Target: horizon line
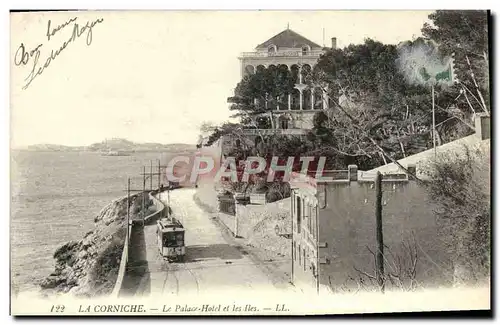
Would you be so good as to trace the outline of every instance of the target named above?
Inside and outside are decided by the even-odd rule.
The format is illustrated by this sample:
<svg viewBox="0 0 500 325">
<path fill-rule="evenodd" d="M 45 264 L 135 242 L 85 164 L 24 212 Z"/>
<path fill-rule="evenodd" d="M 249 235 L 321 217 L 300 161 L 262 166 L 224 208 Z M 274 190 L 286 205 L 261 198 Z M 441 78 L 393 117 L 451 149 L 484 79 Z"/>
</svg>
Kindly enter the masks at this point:
<svg viewBox="0 0 500 325">
<path fill-rule="evenodd" d="M 49 145 L 69 147 L 88 147 L 94 144 L 104 143 L 109 140 L 123 140 L 131 142 L 138 145 L 145 144 L 152 144 L 152 143 L 164 145 L 174 145 L 178 144 L 183 145 L 191 145 L 196 146 L 196 143 L 178 142 L 162 143 L 164 142 L 141 141 L 142 142 L 131 140 L 124 138 L 115 137 L 111 138 L 107 138 L 101 141 L 92 142 L 87 144 L 78 145 L 74 144 L 73 145 L 69 144 L 52 143 L 48 142 L 33 143 L 29 144 L 14 145 L 10 144 L 10 149 L 21 149 L 26 148 L 30 146 L 36 146 Z"/>
</svg>

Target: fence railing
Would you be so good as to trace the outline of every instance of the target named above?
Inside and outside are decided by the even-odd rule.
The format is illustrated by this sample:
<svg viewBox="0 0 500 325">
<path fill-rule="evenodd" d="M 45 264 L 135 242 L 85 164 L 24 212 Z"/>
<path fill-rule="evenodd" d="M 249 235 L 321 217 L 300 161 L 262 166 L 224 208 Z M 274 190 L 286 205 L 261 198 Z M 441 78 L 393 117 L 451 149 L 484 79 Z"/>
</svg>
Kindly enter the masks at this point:
<svg viewBox="0 0 500 325">
<path fill-rule="evenodd" d="M 125 277 L 126 269 L 128 261 L 128 254 L 130 242 L 130 237 L 129 235 L 131 231 L 132 226 L 130 223 L 128 226 L 128 230 L 124 241 L 124 245 L 121 258 L 117 279 L 111 295 L 113 296 L 111 297 L 118 297 L 122 288 L 124 279 Z"/>
<path fill-rule="evenodd" d="M 321 50 L 303 52 L 299 50 L 296 51 L 292 50 L 290 51 L 265 52 L 241 52 L 240 57 L 248 58 L 249 57 L 318 57 L 325 52 Z"/>
<path fill-rule="evenodd" d="M 241 132 L 246 135 L 272 135 L 276 134 L 281 135 L 302 135 L 307 134 L 308 130 L 302 129 L 245 129 Z"/>
</svg>

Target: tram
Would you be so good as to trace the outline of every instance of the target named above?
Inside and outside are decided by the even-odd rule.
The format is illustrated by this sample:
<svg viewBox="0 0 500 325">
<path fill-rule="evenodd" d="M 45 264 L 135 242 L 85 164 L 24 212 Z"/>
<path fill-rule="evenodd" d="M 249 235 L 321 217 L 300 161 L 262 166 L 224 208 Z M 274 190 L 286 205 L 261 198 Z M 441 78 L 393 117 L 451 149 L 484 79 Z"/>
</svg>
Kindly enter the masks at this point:
<svg viewBox="0 0 500 325">
<path fill-rule="evenodd" d="M 184 240 L 185 230 L 182 225 L 178 220 L 173 217 L 163 218 L 157 221 L 157 235 L 158 245 L 159 251 L 161 256 L 169 261 L 174 261 L 183 262 L 185 255 L 185 245 Z"/>
</svg>

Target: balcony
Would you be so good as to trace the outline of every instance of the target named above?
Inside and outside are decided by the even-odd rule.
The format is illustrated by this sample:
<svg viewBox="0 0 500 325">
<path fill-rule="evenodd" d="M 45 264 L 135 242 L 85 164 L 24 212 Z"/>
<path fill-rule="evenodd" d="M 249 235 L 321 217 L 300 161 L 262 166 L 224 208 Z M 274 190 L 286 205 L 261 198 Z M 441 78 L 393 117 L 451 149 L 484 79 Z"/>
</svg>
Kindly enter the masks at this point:
<svg viewBox="0 0 500 325">
<path fill-rule="evenodd" d="M 244 135 L 297 135 L 306 135 L 308 131 L 309 130 L 301 129 L 244 129 L 242 131 Z"/>
<path fill-rule="evenodd" d="M 311 51 L 304 53 L 302 51 L 298 50 L 299 51 L 289 51 L 267 52 L 245 52 L 241 53 L 240 57 L 243 58 L 251 58 L 272 57 L 318 57 L 325 52 L 321 50 Z"/>
</svg>

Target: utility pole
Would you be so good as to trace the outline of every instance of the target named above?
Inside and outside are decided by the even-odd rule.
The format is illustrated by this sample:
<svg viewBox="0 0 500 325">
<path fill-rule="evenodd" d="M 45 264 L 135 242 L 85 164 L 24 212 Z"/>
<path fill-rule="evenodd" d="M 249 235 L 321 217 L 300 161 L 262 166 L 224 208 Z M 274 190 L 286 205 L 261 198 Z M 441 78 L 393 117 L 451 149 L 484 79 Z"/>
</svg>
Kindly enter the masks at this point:
<svg viewBox="0 0 500 325">
<path fill-rule="evenodd" d="M 376 239 L 377 243 L 376 262 L 376 278 L 379 286 L 382 293 L 384 293 L 385 289 L 384 261 L 384 248 L 383 239 L 382 216 L 382 181 L 383 177 L 381 173 L 377 172 L 375 180 L 376 204 L 375 203 L 376 215 Z"/>
<path fill-rule="evenodd" d="M 435 98 L 434 85 L 431 85 L 432 101 L 432 125 L 433 145 L 435 157 L 435 159 L 437 155 L 436 142 L 436 135 L 435 116 Z"/>
<path fill-rule="evenodd" d="M 150 191 L 154 190 L 153 189 L 153 176 L 152 178 L 153 174 L 153 164 L 151 159 L 150 161 L 150 177 L 149 175 L 150 179 Z"/>
<path fill-rule="evenodd" d="M 158 172 L 156 173 L 155 174 L 152 170 L 152 160 L 150 165 L 151 171 L 146 174 L 145 170 L 145 166 L 143 166 L 143 189 L 144 193 L 146 191 L 145 187 L 146 181 L 149 176 L 150 180 L 150 185 L 152 189 L 152 177 L 155 175 L 159 176 L 158 177 L 158 190 L 160 190 L 161 182 L 161 177 L 162 173 L 161 170 L 162 168 L 166 168 L 169 166 L 162 166 L 161 163 L 160 159 L 158 159 Z M 167 193 L 167 202 L 168 208 L 170 205 L 170 182 L 168 182 Z M 167 216 L 170 216 L 170 211 L 171 210 L 167 209 Z M 144 208 L 144 199 L 143 201 L 143 210 Z"/>
<path fill-rule="evenodd" d="M 145 220 L 144 220 L 146 215 L 144 210 L 145 208 L 145 202 L 146 198 L 145 196 L 146 192 L 145 185 L 145 176 L 147 176 L 147 174 L 143 173 L 143 185 L 142 189 L 136 188 L 131 188 L 131 180 L 132 179 L 128 178 L 127 194 L 127 200 L 130 207 L 130 200 L 131 202 L 130 196 L 132 192 L 138 193 L 135 197 L 137 203 L 137 199 L 141 198 L 142 211 L 142 217 L 143 225 Z M 129 209 L 127 209 L 127 216 L 128 222 L 130 225 L 130 216 Z M 137 213 L 137 217 L 139 217 L 141 212 L 140 211 L 138 215 Z M 134 219 L 132 219 L 131 222 L 134 223 Z M 142 197 L 139 195 L 141 193 Z"/>
<path fill-rule="evenodd" d="M 160 159 L 158 159 L 158 189 L 160 192 L 161 180 L 161 166 Z"/>
<path fill-rule="evenodd" d="M 143 183 L 142 200 L 142 217 L 144 221 L 145 212 L 144 210 L 145 208 L 145 187 L 146 181 L 145 166 L 143 166 Z"/>
<path fill-rule="evenodd" d="M 167 193 L 167 216 L 170 217 L 170 183 L 168 184 Z"/>
<path fill-rule="evenodd" d="M 294 261 L 296 257 L 297 252 L 296 250 L 294 238 L 294 222 L 293 222 L 295 215 L 294 205 L 296 201 L 293 200 L 295 194 L 295 190 L 292 189 L 290 195 L 291 199 L 290 201 L 291 221 L 291 231 L 292 235 L 291 246 L 291 262 L 292 260 L 291 269 L 291 283 L 294 284 Z M 319 262 L 318 265 L 319 267 Z"/>
<path fill-rule="evenodd" d="M 145 166 L 143 166 L 143 173 L 139 174 L 143 176 L 143 183 L 145 184 L 148 179 L 150 179 L 150 183 L 151 191 L 153 190 L 152 185 L 153 187 L 153 176 L 158 176 L 158 190 L 161 184 L 161 167 L 167 167 L 165 166 L 160 166 L 160 164 L 158 164 L 158 172 L 153 172 L 153 169 L 152 162 L 151 160 L 150 171 L 146 173 L 145 170 Z"/>
<path fill-rule="evenodd" d="M 127 194 L 127 227 L 126 225 L 127 237 L 129 241 L 130 235 L 129 231 L 130 225 L 130 177 L 128 177 Z"/>
</svg>

